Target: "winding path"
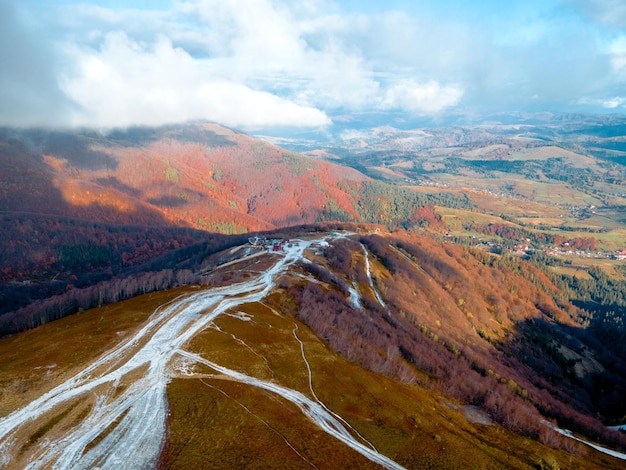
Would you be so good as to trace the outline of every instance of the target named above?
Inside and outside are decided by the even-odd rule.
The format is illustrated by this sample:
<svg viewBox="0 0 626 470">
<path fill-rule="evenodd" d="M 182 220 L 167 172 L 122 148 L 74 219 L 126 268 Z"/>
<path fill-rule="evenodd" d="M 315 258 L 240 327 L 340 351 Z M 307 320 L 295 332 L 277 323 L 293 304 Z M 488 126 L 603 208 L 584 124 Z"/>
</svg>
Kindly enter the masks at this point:
<svg viewBox="0 0 626 470">
<path fill-rule="evenodd" d="M 260 301 L 274 288 L 275 277 L 301 258 L 311 242 L 300 242 L 287 249 L 271 268 L 251 280 L 221 288 L 207 289 L 192 295 L 180 297 L 156 310 L 145 326 L 132 337 L 112 349 L 82 371 L 24 407 L 0 419 L 0 467 L 9 467 L 20 454 L 18 434 L 34 420 L 45 419 L 47 413 L 61 406 L 67 407 L 78 400 L 92 401 L 91 409 L 81 422 L 66 431 L 55 440 L 37 443 L 27 468 L 70 468 L 74 469 L 101 468 L 154 468 L 165 442 L 167 413 L 166 387 L 172 373 L 170 362 L 176 353 L 196 362 L 201 362 L 224 374 L 247 384 L 273 392 L 294 403 L 321 428 L 367 458 L 387 468 L 403 468 L 364 443 L 342 424 L 343 420 L 330 412 L 321 402 L 312 400 L 297 391 L 230 370 L 185 351 L 183 347 L 194 335 L 206 328 L 220 314 L 245 303 Z"/>
</svg>

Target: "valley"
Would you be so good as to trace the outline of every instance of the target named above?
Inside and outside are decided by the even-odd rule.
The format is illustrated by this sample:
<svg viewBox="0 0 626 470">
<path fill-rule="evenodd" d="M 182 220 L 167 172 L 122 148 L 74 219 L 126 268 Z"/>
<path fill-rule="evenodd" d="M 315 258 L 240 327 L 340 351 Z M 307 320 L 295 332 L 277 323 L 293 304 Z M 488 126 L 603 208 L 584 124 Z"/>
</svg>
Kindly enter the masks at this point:
<svg viewBox="0 0 626 470">
<path fill-rule="evenodd" d="M 454 219 L 451 232 L 477 234 L 469 220 L 476 212 L 493 217 L 492 222 L 500 221 L 532 231 L 573 238 L 593 236 L 607 252 L 621 251 L 624 238 L 624 215 L 626 204 L 626 168 L 623 164 L 626 156 L 623 144 L 626 122 L 622 116 L 572 115 L 545 115 L 496 115 L 453 125 L 412 128 L 406 125 L 395 127 L 388 125 L 358 127 L 353 122 L 349 130 L 340 130 L 325 140 L 267 139 L 312 157 L 348 165 L 375 179 L 427 194 L 465 194 L 471 203 L 470 214 L 446 210 L 447 219 Z"/>
<path fill-rule="evenodd" d="M 624 424 L 626 281 L 624 264 L 626 175 L 615 136 L 594 135 L 595 127 L 578 116 L 547 122 L 410 130 L 374 128 L 315 145 L 291 140 L 287 150 L 210 122 L 103 132 L 2 129 L 0 151 L 7 177 L 0 188 L 3 234 L 0 306 L 0 431 L 1 465 L 10 468 L 114 468 L 122 461 L 135 467 L 425 468 L 624 468 L 625 436 L 611 426 Z"/>
</svg>

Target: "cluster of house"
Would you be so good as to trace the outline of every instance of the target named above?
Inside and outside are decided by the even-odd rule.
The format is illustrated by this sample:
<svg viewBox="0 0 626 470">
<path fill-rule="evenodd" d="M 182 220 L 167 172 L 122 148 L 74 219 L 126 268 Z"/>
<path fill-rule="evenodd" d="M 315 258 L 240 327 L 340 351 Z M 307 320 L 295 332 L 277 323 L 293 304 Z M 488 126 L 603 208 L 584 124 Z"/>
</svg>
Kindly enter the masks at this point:
<svg viewBox="0 0 626 470">
<path fill-rule="evenodd" d="M 271 238 L 261 237 L 255 236 L 248 239 L 249 242 L 252 247 L 265 249 L 269 251 L 277 252 L 283 250 L 285 246 L 292 246 L 292 245 L 289 239 Z"/>
<path fill-rule="evenodd" d="M 526 254 L 529 250 L 530 248 L 528 244 L 526 243 L 519 243 L 514 247 L 513 251 L 515 254 L 522 255 Z"/>
<path fill-rule="evenodd" d="M 574 250 L 570 249 L 566 246 L 562 247 L 557 247 L 551 248 L 546 250 L 545 253 L 550 256 L 573 255 L 596 258 L 610 259 L 619 260 L 621 261 L 626 260 L 626 249 L 613 253 L 601 252 L 603 251 L 591 252 L 578 250 Z"/>
<path fill-rule="evenodd" d="M 551 256 L 574 255 L 588 257 L 610 259 L 625 261 L 626 259 L 626 249 L 612 253 L 597 251 L 593 252 L 580 250 L 574 250 L 569 247 L 569 243 L 566 242 L 561 246 L 549 248 L 545 250 L 545 254 Z M 532 249 L 528 243 L 521 242 L 511 247 L 511 253 L 522 256 L 528 254 Z M 503 245 L 492 241 L 484 241 L 479 238 L 473 237 L 476 244 L 475 246 L 486 246 L 493 250 L 504 249 Z M 446 234 L 446 236 L 452 236 L 447 234 Z"/>
</svg>

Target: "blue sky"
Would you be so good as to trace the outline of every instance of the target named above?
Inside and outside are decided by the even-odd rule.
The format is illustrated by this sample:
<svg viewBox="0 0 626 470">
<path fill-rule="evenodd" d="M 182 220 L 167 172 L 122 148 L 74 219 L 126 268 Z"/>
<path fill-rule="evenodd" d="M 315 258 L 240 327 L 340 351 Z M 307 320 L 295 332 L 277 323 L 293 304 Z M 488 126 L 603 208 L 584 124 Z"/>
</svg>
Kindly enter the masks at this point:
<svg viewBox="0 0 626 470">
<path fill-rule="evenodd" d="M 142 124 L 151 125 L 205 118 L 250 131 L 273 127 L 323 128 L 342 116 L 365 113 L 417 116 L 473 115 L 510 111 L 605 112 L 624 113 L 626 106 L 626 3 L 622 0 L 513 0 L 505 1 L 417 0 L 413 1 L 335 0 L 175 0 L 86 1 L 0 0 L 0 125 L 34 125 L 114 127 Z"/>
</svg>

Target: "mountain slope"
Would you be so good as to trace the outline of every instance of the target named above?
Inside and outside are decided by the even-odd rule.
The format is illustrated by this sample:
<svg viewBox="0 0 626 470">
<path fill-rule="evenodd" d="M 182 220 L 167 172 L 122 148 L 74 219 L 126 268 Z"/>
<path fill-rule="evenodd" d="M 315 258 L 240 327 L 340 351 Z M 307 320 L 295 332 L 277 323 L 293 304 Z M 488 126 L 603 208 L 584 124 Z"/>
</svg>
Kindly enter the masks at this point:
<svg viewBox="0 0 626 470">
<path fill-rule="evenodd" d="M 185 125 L 119 130 L 103 134 L 92 131 L 62 131 L 0 128 L 0 223 L 3 229 L 0 253 L 0 315 L 16 310 L 38 300 L 99 282 L 125 278 L 127 272 L 172 250 L 219 237 L 207 233 L 236 234 L 326 220 L 369 221 L 391 226 L 413 223 L 416 212 L 431 202 L 467 206 L 467 199 L 429 196 L 373 182 L 354 169 L 300 156 L 216 124 L 190 123 Z M 37 325 L 29 320 L 20 324 Z"/>
<path fill-rule="evenodd" d="M 321 215 L 323 207 L 330 202 L 355 217 L 353 202 L 338 185 L 341 181 L 364 181 L 365 177 L 352 169 L 305 158 L 215 124 L 194 123 L 175 127 L 134 129 L 101 135 L 90 132 L 68 132 L 3 130 L 0 150 L 4 171 L 0 207 L 4 211 L 27 212 L 95 220 L 113 223 L 184 226 L 225 233 L 238 233 L 294 224 L 315 222 Z"/>
<path fill-rule="evenodd" d="M 101 134 L 91 131 L 68 131 L 0 129 L 0 223 L 2 227 L 0 314 L 12 312 L 33 302 L 71 289 L 126 276 L 126 272 L 169 251 L 219 237 L 205 232 L 232 234 L 315 221 L 323 216 L 326 203 L 353 218 L 358 218 L 352 206 L 354 200 L 338 184 L 343 181 L 361 182 L 366 178 L 354 170 L 301 157 L 215 124 L 194 123 L 185 125 L 156 128 L 138 128 Z"/>
<path fill-rule="evenodd" d="M 585 315 L 563 299 L 558 290 L 541 271 L 512 257 L 504 258 L 449 244 L 434 243 L 432 239 L 407 234 L 384 237 L 375 236 L 361 237 L 360 242 L 340 240 L 326 250 L 325 259 L 302 266 L 309 272 L 320 276 L 333 287 L 295 281 L 276 305 L 294 305 L 293 314 L 309 325 L 336 350 L 365 366 L 403 380 L 439 390 L 486 409 L 493 419 L 516 432 L 536 436 L 542 432 L 540 414 L 587 435 L 600 436 L 608 443 L 624 445 L 623 436 L 609 430 L 595 418 L 600 416 L 609 421 L 623 417 L 622 396 L 626 368 L 615 347 L 601 342 L 581 325 Z M 355 286 L 364 293 L 358 304 L 348 301 Z M 371 265 L 371 281 L 366 274 L 367 265 Z"/>
<path fill-rule="evenodd" d="M 130 436 L 135 428 L 158 432 L 159 426 L 136 425 L 135 420 L 159 416 L 155 402 L 145 409 L 143 395 L 167 383 L 168 429 L 158 458 L 164 468 L 216 467 L 375 468 L 372 459 L 394 469 L 388 459 L 408 468 L 557 468 L 625 468 L 624 462 L 562 437 L 543 422 L 536 406 L 545 399 L 531 383 L 537 372 L 524 366 L 513 349 L 501 354 L 501 334 L 524 320 L 563 315 L 556 327 L 538 326 L 542 332 L 575 326 L 567 313 L 545 300 L 544 311 L 538 308 L 541 291 L 515 273 L 471 259 L 473 255 L 423 239 L 378 235 L 306 234 L 298 241 L 294 232 L 280 251 L 261 252 L 251 247 L 229 250 L 206 261 L 209 287 L 162 292 L 85 312 L 0 341 L 1 370 L 0 433 L 12 432 L 10 441 L 5 441 L 4 464 L 62 460 L 73 454 L 82 461 L 102 454 L 106 459 L 123 451 L 127 463 L 146 458 L 145 452 L 134 453 Z M 474 328 L 491 324 L 496 313 L 482 310 L 508 292 L 486 283 L 493 297 L 486 304 L 483 292 L 470 299 L 447 270 L 459 256 L 468 276 L 481 264 L 483 277 L 501 281 L 516 281 L 531 297 L 523 312 L 501 312 L 498 325 L 489 330 L 491 343 L 475 333 Z M 446 323 L 461 293 L 476 314 L 475 325 L 460 323 L 455 329 Z M 454 385 L 490 389 L 482 403 L 455 399 Z M 6 426 L 12 410 L 30 408 L 38 417 L 13 428 Z M 77 395 L 48 394 L 39 407 L 28 405 L 44 391 L 78 384 Z M 48 445 L 65 435 L 84 447 L 83 451 Z M 403 307 L 394 289 L 410 282 L 415 294 L 403 289 L 403 295 L 418 298 Z M 571 404 L 558 416 L 560 424 L 579 420 Z M 321 424 L 322 409 L 331 410 L 337 423 L 326 429 Z M 467 360 L 472 356 L 494 372 L 482 374 Z M 350 363 L 328 350 L 330 346 L 377 374 Z M 70 334 L 82 339 L 59 349 L 58 341 Z M 97 432 L 81 433 L 80 422 L 96 430 L 91 415 L 99 416 Z M 161 377 L 149 387 L 140 386 L 155 373 Z M 94 363 L 73 382 L 66 379 Z M 569 392 L 558 385 L 550 390 L 556 395 Z M 223 264 L 238 251 L 239 263 Z M 104 394 L 107 400 L 94 400 L 91 393 Z M 476 277 L 472 288 L 481 288 L 481 277 Z M 522 339 L 523 331 L 513 330 L 509 334 Z M 430 255 L 411 253 L 418 248 Z M 90 397 L 82 401 L 81 389 Z"/>
</svg>

